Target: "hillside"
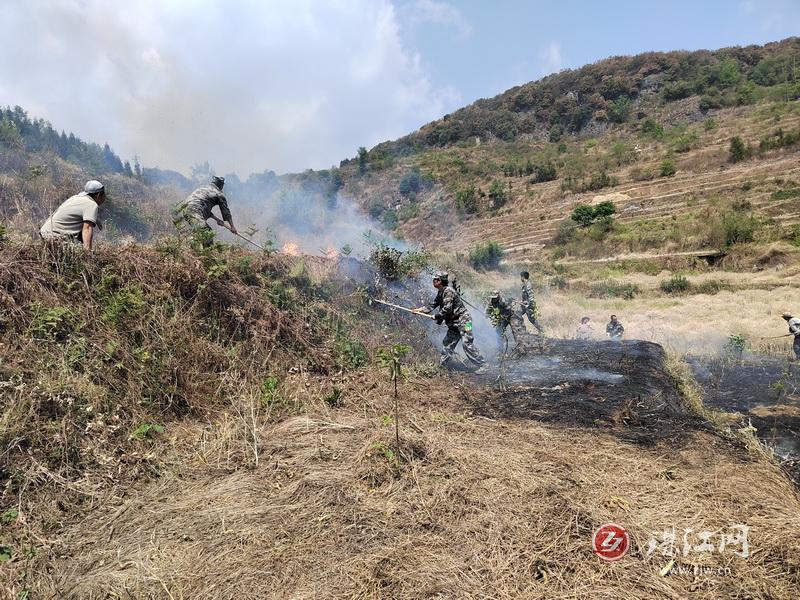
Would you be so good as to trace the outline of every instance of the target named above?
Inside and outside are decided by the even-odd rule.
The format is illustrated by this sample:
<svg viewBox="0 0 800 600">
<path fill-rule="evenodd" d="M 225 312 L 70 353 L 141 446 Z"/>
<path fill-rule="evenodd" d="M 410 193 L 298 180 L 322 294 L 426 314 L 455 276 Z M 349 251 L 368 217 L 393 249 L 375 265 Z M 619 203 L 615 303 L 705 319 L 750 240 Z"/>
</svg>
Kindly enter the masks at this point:
<svg viewBox="0 0 800 600">
<path fill-rule="evenodd" d="M 482 379 L 439 372 L 420 319 L 366 305 L 363 294 L 389 293 L 408 306 L 420 301 L 415 280 L 385 281 L 375 267 L 355 261 L 259 255 L 218 246 L 199 253 L 176 243 L 151 246 L 103 250 L 90 257 L 24 244 L 0 248 L 4 342 L 0 347 L 3 501 L 0 584 L 6 597 L 68 598 L 135 597 L 460 597 L 610 597 L 649 598 L 694 593 L 707 598 L 741 596 L 789 598 L 797 587 L 800 498 L 780 470 L 756 445 L 737 415 L 702 413 L 681 374 L 656 345 L 636 341 L 621 343 L 554 342 L 544 354 L 506 367 L 506 385 L 495 387 L 496 367 Z M 690 552 L 671 561 L 659 544 L 664 530 L 729 532 L 740 522 L 750 527 L 748 559 L 741 544 L 708 554 Z M 592 531 L 606 521 L 623 522 L 632 536 L 632 550 L 620 563 L 602 564 L 589 549 Z M 401 448 L 395 448 L 391 381 L 376 352 L 399 342 L 411 345 L 399 386 Z"/>
<path fill-rule="evenodd" d="M 725 248 L 736 243 L 785 241 L 796 246 L 799 215 L 797 177 L 800 124 L 794 65 L 799 52 L 797 38 L 766 46 L 691 53 L 650 54 L 612 59 L 548 77 L 475 104 L 390 145 L 380 145 L 341 166 L 345 189 L 373 216 L 403 235 L 428 245 L 464 254 L 481 241 L 494 240 L 503 246 L 508 261 L 536 261 L 544 256 L 594 258 L 640 252 L 662 253 Z M 473 127 L 444 144 L 420 141 L 452 121 L 467 123 L 478 113 L 498 118 L 520 102 L 519 97 L 536 98 L 520 105 L 514 116 L 537 123 L 505 137 L 490 127 Z M 611 92 L 626 98 L 630 108 L 618 118 L 610 119 L 607 105 L 592 108 L 591 117 L 581 127 L 563 128 L 556 98 L 590 98 Z M 597 204 L 605 199 L 615 203 L 614 228 L 556 235 L 565 218 L 580 204 Z M 722 216 L 732 212 L 745 219 L 755 219 L 757 232 L 746 240 L 727 237 Z M 710 82 L 720 78 L 719 69 L 733 70 L 723 96 L 730 99 L 719 103 L 708 102 Z M 744 153 L 733 162 L 730 149 L 734 137 L 742 141 Z M 754 92 L 745 99 L 730 100 L 745 88 Z M 545 121 L 559 130 L 552 134 L 546 131 Z"/>
</svg>

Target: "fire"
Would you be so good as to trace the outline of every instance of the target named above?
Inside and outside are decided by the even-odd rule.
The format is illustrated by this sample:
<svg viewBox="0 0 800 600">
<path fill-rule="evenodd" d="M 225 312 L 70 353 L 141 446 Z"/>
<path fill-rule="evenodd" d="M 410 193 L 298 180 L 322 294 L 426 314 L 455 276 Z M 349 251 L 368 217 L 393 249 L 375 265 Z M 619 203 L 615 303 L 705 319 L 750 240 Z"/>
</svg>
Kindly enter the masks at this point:
<svg viewBox="0 0 800 600">
<path fill-rule="evenodd" d="M 296 242 L 288 241 L 282 247 L 282 252 L 289 255 L 296 256 L 300 256 L 300 251 L 299 246 Z"/>
<path fill-rule="evenodd" d="M 335 260 L 339 258 L 339 254 L 338 250 L 334 247 L 330 245 L 329 245 L 325 251 L 325 257 L 331 260 Z"/>
</svg>

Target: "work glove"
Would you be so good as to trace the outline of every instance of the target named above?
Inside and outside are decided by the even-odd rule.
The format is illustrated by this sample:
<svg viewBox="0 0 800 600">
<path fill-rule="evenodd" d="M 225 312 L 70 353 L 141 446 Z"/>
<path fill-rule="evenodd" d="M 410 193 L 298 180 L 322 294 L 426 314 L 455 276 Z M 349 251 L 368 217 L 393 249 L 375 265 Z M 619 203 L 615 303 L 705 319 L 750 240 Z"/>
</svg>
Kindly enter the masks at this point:
<svg viewBox="0 0 800 600">
<path fill-rule="evenodd" d="M 442 324 L 442 323 L 444 320 L 444 316 L 441 314 L 436 314 L 435 317 L 434 317 L 437 324 Z"/>
</svg>

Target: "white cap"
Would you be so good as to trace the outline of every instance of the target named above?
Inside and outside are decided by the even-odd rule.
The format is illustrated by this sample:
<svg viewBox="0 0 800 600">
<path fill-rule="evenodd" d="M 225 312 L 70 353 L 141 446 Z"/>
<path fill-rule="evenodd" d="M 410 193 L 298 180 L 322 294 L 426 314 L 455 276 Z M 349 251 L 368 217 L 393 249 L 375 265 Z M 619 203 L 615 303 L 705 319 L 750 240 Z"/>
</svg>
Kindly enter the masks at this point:
<svg viewBox="0 0 800 600">
<path fill-rule="evenodd" d="M 100 182 L 96 180 L 90 180 L 85 184 L 84 191 L 87 194 L 94 194 L 99 193 L 104 191 L 104 185 Z"/>
</svg>

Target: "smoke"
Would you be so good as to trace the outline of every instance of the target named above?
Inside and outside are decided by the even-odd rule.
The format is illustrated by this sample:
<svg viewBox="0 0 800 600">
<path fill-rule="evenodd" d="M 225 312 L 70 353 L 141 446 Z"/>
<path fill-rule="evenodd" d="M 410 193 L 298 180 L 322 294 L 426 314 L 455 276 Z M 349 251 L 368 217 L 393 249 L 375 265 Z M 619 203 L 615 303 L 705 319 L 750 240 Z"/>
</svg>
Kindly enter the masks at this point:
<svg viewBox="0 0 800 600">
<path fill-rule="evenodd" d="M 142 163 L 186 172 L 190 165 L 207 160 L 225 172 L 254 173 L 267 167 L 284 172 L 327 167 L 363 147 L 403 135 L 451 110 L 461 102 L 453 89 L 434 87 L 419 56 L 406 45 L 395 6 L 390 0 L 335 2 L 304 0 L 288 2 L 242 0 L 204 2 L 133 0 L 124 3 L 95 0 L 6 0 L 0 4 L 0 22 L 4 24 L 0 50 L 0 95 L 8 103 L 21 105 L 32 114 L 91 141 L 107 142 L 125 159 L 137 153 Z"/>
</svg>

